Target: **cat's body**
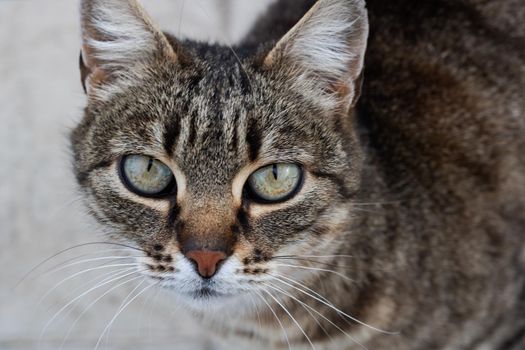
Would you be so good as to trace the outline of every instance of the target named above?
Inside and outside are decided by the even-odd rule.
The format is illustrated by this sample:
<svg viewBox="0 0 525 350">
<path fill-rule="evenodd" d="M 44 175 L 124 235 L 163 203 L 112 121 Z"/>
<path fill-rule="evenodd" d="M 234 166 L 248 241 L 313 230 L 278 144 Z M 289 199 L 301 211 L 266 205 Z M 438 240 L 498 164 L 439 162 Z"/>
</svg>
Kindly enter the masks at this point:
<svg viewBox="0 0 525 350">
<path fill-rule="evenodd" d="M 525 36 L 519 0 L 491 3 L 460 1 L 367 1 L 370 29 L 362 89 L 362 57 L 367 31 L 360 1 L 322 0 L 316 7 L 321 14 L 347 20 L 355 27 L 343 30 L 350 38 L 316 51 L 324 43 L 311 40 L 336 38 L 343 24 L 324 16 L 308 16 L 281 42 L 282 37 L 314 2 L 289 0 L 276 5 L 248 36 L 236 57 L 228 48 L 187 42 L 159 34 L 147 19 L 143 45 L 156 40 L 150 51 L 136 52 L 145 57 L 124 60 L 126 45 L 110 51 L 110 45 L 84 44 L 83 72 L 90 99 L 83 124 L 73 133 L 77 175 L 96 217 L 112 231 L 112 236 L 147 250 L 146 263 L 165 286 L 186 292 L 201 287 L 201 294 L 183 297 L 221 338 L 231 342 L 233 348 L 288 348 L 287 339 L 294 349 L 305 348 L 328 349 L 387 349 L 525 349 L 525 98 Z M 136 196 L 119 184 L 116 159 L 136 152 L 160 159 L 172 169 L 178 185 L 176 195 L 163 200 Z M 298 162 L 305 168 L 304 184 L 288 202 L 258 204 L 246 198 L 244 179 L 253 171 L 269 162 Z M 189 261 L 196 248 L 228 255 L 211 281 L 195 279 Z M 88 17 L 100 4 L 96 1 L 84 1 L 84 36 L 116 44 L 120 32 L 96 34 L 97 24 Z M 337 60 L 346 57 L 341 45 L 352 51 L 342 69 Z M 127 0 L 112 1 L 115 7 L 126 8 Z M 208 288 L 215 289 L 226 297 L 208 295 Z M 258 283 L 266 288 L 245 293 Z M 145 15 L 132 4 L 132 15 Z M 166 278 L 165 269 L 172 268 L 173 279 Z M 331 33 L 315 32 L 324 25 Z M 92 18 L 110 20 L 100 13 Z"/>
</svg>

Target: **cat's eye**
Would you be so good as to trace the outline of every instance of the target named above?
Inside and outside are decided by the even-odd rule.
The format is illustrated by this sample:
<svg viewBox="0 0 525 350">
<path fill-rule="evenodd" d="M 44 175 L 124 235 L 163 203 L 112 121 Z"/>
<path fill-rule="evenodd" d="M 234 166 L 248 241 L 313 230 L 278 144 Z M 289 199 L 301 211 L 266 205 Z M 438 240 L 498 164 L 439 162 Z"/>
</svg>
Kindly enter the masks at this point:
<svg viewBox="0 0 525 350">
<path fill-rule="evenodd" d="M 176 183 L 174 175 L 168 166 L 156 159 L 148 156 L 140 155 L 129 155 L 121 158 L 120 169 L 121 179 L 129 190 L 139 195 L 146 197 L 155 197 L 157 198 L 172 195 L 176 190 Z"/>
<path fill-rule="evenodd" d="M 282 202 L 292 197 L 297 192 L 301 185 L 303 176 L 301 167 L 295 164 L 287 163 L 279 163 L 266 166 L 259 169 L 250 175 L 247 184 L 247 188 L 248 192 L 253 199 L 260 202 Z"/>
</svg>

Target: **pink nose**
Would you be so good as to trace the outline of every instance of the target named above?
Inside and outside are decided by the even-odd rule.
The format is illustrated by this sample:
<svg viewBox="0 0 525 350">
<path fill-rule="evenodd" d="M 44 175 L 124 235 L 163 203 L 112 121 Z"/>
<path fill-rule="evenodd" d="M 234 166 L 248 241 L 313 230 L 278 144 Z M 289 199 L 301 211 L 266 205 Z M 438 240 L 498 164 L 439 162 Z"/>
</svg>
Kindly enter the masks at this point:
<svg viewBox="0 0 525 350">
<path fill-rule="evenodd" d="M 226 254 L 222 252 L 218 251 L 198 250 L 193 250 L 195 251 L 190 251 L 185 254 L 187 258 L 191 260 L 196 264 L 197 270 L 200 276 L 204 278 L 209 278 L 213 276 L 216 272 L 218 266 L 220 262 L 226 259 Z"/>
</svg>

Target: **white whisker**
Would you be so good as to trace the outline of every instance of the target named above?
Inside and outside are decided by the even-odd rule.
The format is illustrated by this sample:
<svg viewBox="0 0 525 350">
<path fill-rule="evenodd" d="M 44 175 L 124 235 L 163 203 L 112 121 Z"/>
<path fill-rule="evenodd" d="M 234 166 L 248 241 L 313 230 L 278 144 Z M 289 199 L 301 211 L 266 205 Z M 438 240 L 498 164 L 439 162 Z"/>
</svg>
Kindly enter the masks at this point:
<svg viewBox="0 0 525 350">
<path fill-rule="evenodd" d="M 157 284 L 152 284 L 144 288 L 126 303 L 114 316 L 105 328 L 99 338 L 96 345 L 95 346 L 94 350 L 98 350 L 101 341 L 104 335 L 107 331 L 108 329 L 118 317 L 126 308 L 128 306 L 142 294 L 146 291 L 152 287 L 156 285 Z"/>
<path fill-rule="evenodd" d="M 354 256 L 350 255 L 284 255 L 280 256 L 276 256 L 272 258 L 286 258 L 290 257 L 291 258 L 295 257 L 302 258 L 339 258 L 343 257 L 344 258 L 354 258 Z"/>
<path fill-rule="evenodd" d="M 118 311 L 116 312 L 118 312 L 123 309 L 123 307 L 136 290 L 147 280 L 144 277 L 132 290 L 123 300 L 117 309 Z M 111 323 L 110 323 L 106 333 L 106 346 L 109 341 L 111 330 Z"/>
<path fill-rule="evenodd" d="M 151 341 L 153 337 L 152 332 L 152 320 L 153 318 L 154 310 L 158 308 L 159 299 L 158 296 L 159 292 L 160 294 L 160 289 L 156 289 L 155 291 L 154 300 L 155 298 L 154 304 L 152 308 L 150 308 L 148 316 L 148 339 Z"/>
<path fill-rule="evenodd" d="M 274 316 L 282 330 L 287 344 L 289 349 L 290 350 L 291 350 L 291 345 L 286 331 L 284 326 L 276 313 L 269 303 L 266 300 L 263 295 L 255 290 L 253 290 L 254 293 L 260 297 L 262 301 L 266 304 L 271 312 Z"/>
<path fill-rule="evenodd" d="M 274 264 L 275 266 L 288 267 L 292 267 L 302 269 L 317 271 L 322 272 L 326 272 L 334 274 L 339 276 L 342 278 L 351 282 L 355 282 L 355 281 L 347 276 L 343 275 L 343 274 L 336 271 L 327 269 L 312 267 L 296 265 L 288 264 Z"/>
<path fill-rule="evenodd" d="M 375 206 L 392 205 L 401 203 L 401 201 L 385 201 L 383 202 L 351 202 L 349 203 L 353 205 L 370 206 Z"/>
<path fill-rule="evenodd" d="M 46 324 L 41 333 L 39 339 L 39 343 L 49 327 L 58 316 L 66 309 L 75 302 L 86 295 L 95 290 L 103 286 L 136 273 L 138 272 L 134 271 L 129 273 L 122 276 L 117 277 L 113 279 L 97 285 L 84 292 L 69 302 L 57 311 L 53 316 Z"/>
<path fill-rule="evenodd" d="M 137 267 L 142 265 L 138 263 L 131 263 L 129 264 L 118 264 L 104 265 L 91 268 L 80 271 L 72 275 L 65 278 L 59 282 L 44 294 L 45 295 L 39 299 L 38 305 L 40 305 L 50 293 L 57 289 L 60 286 L 66 282 L 78 276 L 89 272 L 107 268 L 118 267 L 122 267 L 135 266 Z"/>
<path fill-rule="evenodd" d="M 273 277 L 278 277 L 283 278 L 289 281 L 294 284 L 298 285 L 306 290 L 307 290 L 325 301 L 333 306 L 334 306 L 331 302 L 322 295 L 314 290 L 308 287 L 304 284 L 297 281 L 289 277 L 280 274 L 276 274 L 266 273 L 269 275 Z M 338 314 L 347 324 L 351 325 L 350 321 L 343 315 L 339 313 Z"/>
<path fill-rule="evenodd" d="M 66 260 L 54 265 L 48 269 L 43 272 L 40 276 L 51 273 L 51 271 L 65 264 L 76 260 L 87 256 L 98 255 L 104 253 L 121 251 L 119 252 L 132 252 L 128 249 L 116 248 L 114 249 L 110 249 L 94 252 L 87 253 L 67 259 Z"/>
<path fill-rule="evenodd" d="M 66 342 L 75 326 L 85 313 L 99 301 L 108 294 L 114 290 L 122 286 L 123 285 L 136 280 L 137 279 L 144 277 L 142 276 L 135 276 L 120 283 L 115 286 L 112 287 L 108 290 L 98 297 L 85 308 L 84 309 L 74 321 L 71 326 L 70 326 L 66 335 L 61 344 L 60 349 L 61 350 L 62 350 Z"/>
<path fill-rule="evenodd" d="M 315 350 L 315 347 L 310 339 L 302 327 L 285 306 L 274 296 L 268 291 L 264 289 L 262 289 L 262 291 L 268 294 L 285 312 L 295 324 L 297 326 L 308 342 L 310 344 L 311 348 Z"/>
<path fill-rule="evenodd" d="M 70 267 L 82 264 L 89 262 L 99 261 L 112 260 L 133 259 L 135 257 L 129 256 L 110 256 L 108 257 L 101 257 L 89 259 L 86 259 L 78 261 L 68 264 L 64 266 L 61 266 L 55 269 L 48 272 L 45 273 L 47 274 L 52 274 Z"/>
<path fill-rule="evenodd" d="M 266 273 L 272 277 L 277 278 L 283 278 L 291 282 L 292 283 L 296 284 L 305 289 L 309 291 L 327 302 L 329 302 L 326 298 L 314 290 L 299 282 L 291 278 L 285 276 L 281 274 L 276 274 Z"/>
<path fill-rule="evenodd" d="M 315 260 L 307 258 L 295 257 L 273 257 L 273 260 L 286 262 L 291 260 L 293 262 L 295 261 L 299 263 L 300 262 L 305 262 L 304 266 L 310 266 L 311 264 L 315 264 L 322 265 L 328 267 L 347 269 L 351 269 L 353 267 L 345 265 L 340 265 L 334 262 L 328 261 L 323 261 Z"/>
<path fill-rule="evenodd" d="M 111 245 L 128 248 L 128 249 L 135 250 L 143 252 L 144 250 L 139 248 L 128 245 L 122 243 L 118 243 L 98 241 L 99 242 L 89 242 L 76 245 L 72 246 L 73 247 L 66 248 L 56 253 L 45 259 L 36 265 L 27 272 L 13 287 L 15 290 L 21 284 L 34 272 L 40 267 L 46 263 L 59 256 L 75 249 L 79 249 L 84 247 L 98 245 Z"/>
<path fill-rule="evenodd" d="M 324 327 L 319 321 L 306 306 L 302 304 L 304 303 L 300 303 L 300 304 L 307 313 L 309 314 L 319 327 L 325 334 L 328 338 L 332 339 L 332 337 L 327 331 Z M 275 290 L 276 290 L 277 287 L 272 283 L 268 282 L 266 283 L 262 283 L 262 284 L 267 286 Z M 284 293 L 287 295 L 289 294 Z"/>
<path fill-rule="evenodd" d="M 100 283 L 104 282 L 109 279 L 113 278 L 122 273 L 126 273 L 136 268 L 132 267 L 130 268 L 124 268 L 107 272 L 87 281 L 87 282 L 81 284 L 71 291 L 70 296 L 76 294 L 79 290 L 83 289 L 88 286 L 93 284 L 95 282 Z M 51 292 L 55 290 L 58 286 L 54 286 L 54 287 L 44 294 L 39 300 L 37 307 L 41 305 L 41 304 L 47 297 Z"/>
<path fill-rule="evenodd" d="M 146 306 L 149 302 L 150 301 L 152 296 L 157 294 L 151 294 L 151 292 L 143 302 L 139 313 L 140 314 L 137 314 L 141 316 L 137 317 L 137 326 L 139 337 L 141 336 L 142 330 L 142 324 L 144 317 L 143 317 Z M 158 292 L 158 289 L 155 290 Z"/>
<path fill-rule="evenodd" d="M 256 312 L 257 317 L 260 329 L 261 327 L 262 329 L 262 324 L 258 307 L 253 296 L 254 295 L 248 294 L 250 297 L 252 303 Z"/>
<path fill-rule="evenodd" d="M 383 330 L 370 325 L 344 312 L 333 305 L 332 303 L 319 298 L 312 294 L 299 288 L 295 287 L 289 283 L 275 278 L 282 283 L 301 292 L 302 293 L 316 300 L 335 311 L 357 323 L 368 328 L 381 333 L 391 335 L 397 335 L 399 332 L 392 332 Z"/>
<path fill-rule="evenodd" d="M 282 293 L 286 295 L 296 301 L 300 304 L 306 309 L 310 309 L 311 310 L 320 316 L 349 338 L 349 339 L 357 344 L 363 348 L 363 349 L 368 350 L 365 346 L 353 337 L 347 332 L 345 331 L 332 321 L 322 314 L 307 304 L 301 301 L 300 300 L 289 293 L 278 287 L 273 284 L 267 286 Z M 322 328 L 325 332 L 327 331 Z M 317 323 L 321 326 L 319 322 Z"/>
</svg>

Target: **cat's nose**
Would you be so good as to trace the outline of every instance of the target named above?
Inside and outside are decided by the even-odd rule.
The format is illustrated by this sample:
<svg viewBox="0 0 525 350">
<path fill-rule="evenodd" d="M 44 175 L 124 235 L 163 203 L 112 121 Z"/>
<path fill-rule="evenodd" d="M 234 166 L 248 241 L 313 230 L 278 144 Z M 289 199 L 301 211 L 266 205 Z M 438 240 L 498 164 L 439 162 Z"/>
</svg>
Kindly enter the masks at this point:
<svg viewBox="0 0 525 350">
<path fill-rule="evenodd" d="M 218 266 L 221 262 L 227 258 L 226 254 L 220 251 L 198 250 L 193 250 L 185 253 L 185 256 L 196 264 L 197 270 L 200 276 L 207 279 L 212 277 L 216 273 Z"/>
</svg>

